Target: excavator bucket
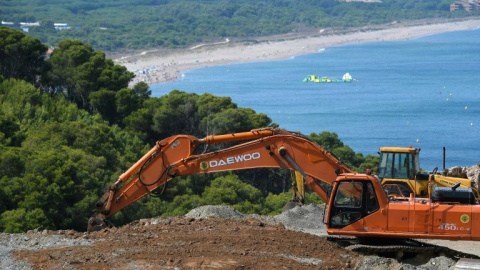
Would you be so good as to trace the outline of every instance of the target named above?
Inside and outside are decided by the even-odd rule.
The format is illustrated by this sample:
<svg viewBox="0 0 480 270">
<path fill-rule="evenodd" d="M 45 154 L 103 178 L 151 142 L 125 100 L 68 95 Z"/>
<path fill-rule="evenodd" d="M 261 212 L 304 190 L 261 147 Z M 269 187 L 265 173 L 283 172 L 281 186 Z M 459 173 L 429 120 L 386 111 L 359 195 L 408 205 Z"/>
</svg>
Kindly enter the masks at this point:
<svg viewBox="0 0 480 270">
<path fill-rule="evenodd" d="M 100 218 L 93 216 L 88 220 L 87 232 L 91 232 L 103 230 L 104 229 L 113 227 L 113 224 L 112 224 L 108 221 L 105 219 Z"/>
</svg>

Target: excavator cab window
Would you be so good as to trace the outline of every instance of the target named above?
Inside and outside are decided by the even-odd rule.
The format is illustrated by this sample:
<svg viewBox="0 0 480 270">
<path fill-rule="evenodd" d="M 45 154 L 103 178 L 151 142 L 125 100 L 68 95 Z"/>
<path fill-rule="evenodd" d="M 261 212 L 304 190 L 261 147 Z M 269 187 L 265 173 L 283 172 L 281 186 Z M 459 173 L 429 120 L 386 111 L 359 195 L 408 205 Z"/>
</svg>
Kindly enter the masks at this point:
<svg viewBox="0 0 480 270">
<path fill-rule="evenodd" d="M 372 183 L 357 181 L 345 181 L 340 183 L 334 195 L 334 199 L 331 211 L 330 212 L 331 217 L 329 226 L 333 228 L 342 228 L 378 210 L 379 206 L 378 202 Z"/>
<path fill-rule="evenodd" d="M 378 200 L 376 196 L 375 191 L 372 184 L 368 182 L 367 187 L 366 206 L 367 214 L 373 213 L 374 212 L 378 210 L 379 208 Z"/>
</svg>

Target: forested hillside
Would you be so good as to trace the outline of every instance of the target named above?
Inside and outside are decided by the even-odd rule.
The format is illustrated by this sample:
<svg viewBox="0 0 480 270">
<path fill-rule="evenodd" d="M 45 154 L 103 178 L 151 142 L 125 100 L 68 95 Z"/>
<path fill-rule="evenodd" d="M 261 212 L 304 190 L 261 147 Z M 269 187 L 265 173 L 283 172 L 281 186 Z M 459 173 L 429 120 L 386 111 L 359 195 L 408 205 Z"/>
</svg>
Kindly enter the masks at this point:
<svg viewBox="0 0 480 270">
<path fill-rule="evenodd" d="M 92 49 L 91 45 L 71 40 L 63 40 L 48 59 L 45 54 L 48 47 L 37 39 L 3 26 L 0 30 L 0 231 L 18 232 L 36 228 L 85 230 L 88 219 L 95 209 L 95 203 L 111 183 L 150 149 L 156 141 L 175 134 L 189 134 L 200 137 L 212 134 L 221 134 L 245 131 L 275 125 L 268 116 L 247 108 L 240 108 L 228 97 L 219 97 L 208 94 L 199 95 L 175 90 L 161 97 L 151 97 L 149 86 L 142 82 L 128 89 L 129 82 L 134 77 L 125 67 L 116 65 L 101 51 Z M 177 215 L 204 204 L 229 204 L 245 213 L 277 213 L 290 198 L 289 190 L 291 186 L 288 171 L 260 169 L 210 175 L 198 175 L 175 179 L 161 197 L 148 197 L 115 216 L 114 223 L 119 224 L 138 218 L 162 215 Z M 350 166 L 362 170 L 373 167 L 379 158 L 356 153 L 338 139 L 337 133 L 323 132 L 310 134 L 312 139 L 329 150 Z M 319 199 L 312 193 L 308 198 L 312 202 Z"/>
<path fill-rule="evenodd" d="M 385 0 L 367 3 L 361 2 L 349 2 L 333 0 L 268 0 L 262 1 L 240 0 L 213 0 L 205 1 L 183 0 L 155 0 L 145 1 L 123 0 L 108 0 L 98 1 L 76 0 L 67 1 L 53 0 L 36 1 L 24 0 L 0 0 L 0 19 L 7 22 L 12 22 L 18 30 L 21 22 L 40 22 L 40 26 L 29 27 L 29 35 L 39 38 L 44 43 L 54 47 L 63 39 L 77 39 L 89 44 L 94 48 L 109 51 L 124 49 L 167 48 L 179 48 L 204 42 L 222 41 L 226 38 L 241 39 L 293 32 L 300 32 L 306 29 L 337 28 L 357 27 L 417 19 L 434 18 L 454 18 L 472 16 L 478 16 L 478 12 L 468 12 L 460 10 L 453 13 L 449 11 L 450 0 Z M 54 23 L 66 23 L 71 29 L 55 30 Z"/>
</svg>

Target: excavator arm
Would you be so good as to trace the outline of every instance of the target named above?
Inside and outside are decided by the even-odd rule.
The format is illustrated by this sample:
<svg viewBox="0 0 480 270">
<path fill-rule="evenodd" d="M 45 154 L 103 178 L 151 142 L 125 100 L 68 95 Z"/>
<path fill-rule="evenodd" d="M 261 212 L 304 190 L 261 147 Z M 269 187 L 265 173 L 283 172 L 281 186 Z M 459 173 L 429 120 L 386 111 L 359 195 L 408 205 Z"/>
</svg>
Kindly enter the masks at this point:
<svg viewBox="0 0 480 270">
<path fill-rule="evenodd" d="M 96 230 L 107 226 L 107 218 L 164 185 L 175 177 L 195 174 L 257 168 L 283 168 L 292 170 L 301 175 L 309 189 L 317 193 L 326 202 L 328 196 L 319 181 L 330 184 L 336 179 L 337 174 L 352 172 L 348 167 L 341 163 L 338 159 L 314 142 L 299 134 L 272 128 L 265 128 L 246 132 L 223 135 L 209 136 L 201 139 L 187 135 L 176 135 L 160 141 L 134 165 L 119 177 L 117 181 L 110 186 L 109 190 L 97 204 L 98 210 L 90 219 L 88 225 L 88 231 Z M 235 141 L 243 143 L 215 151 L 199 154 L 192 154 L 201 145 L 209 145 Z M 301 196 L 301 189 L 296 196 Z"/>
</svg>

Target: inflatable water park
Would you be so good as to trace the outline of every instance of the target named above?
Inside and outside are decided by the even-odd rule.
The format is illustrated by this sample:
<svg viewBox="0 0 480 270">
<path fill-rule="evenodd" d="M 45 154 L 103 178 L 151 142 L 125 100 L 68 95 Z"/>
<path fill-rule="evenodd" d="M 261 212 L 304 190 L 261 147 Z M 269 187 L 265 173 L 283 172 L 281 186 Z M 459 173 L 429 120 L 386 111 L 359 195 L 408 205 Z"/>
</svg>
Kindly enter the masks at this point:
<svg viewBox="0 0 480 270">
<path fill-rule="evenodd" d="M 342 77 L 342 79 L 333 78 L 325 77 L 327 76 L 319 77 L 315 75 L 310 75 L 303 79 L 303 82 L 307 82 L 324 83 L 333 83 L 348 82 L 352 82 L 353 80 L 352 76 L 347 72 Z"/>
</svg>

